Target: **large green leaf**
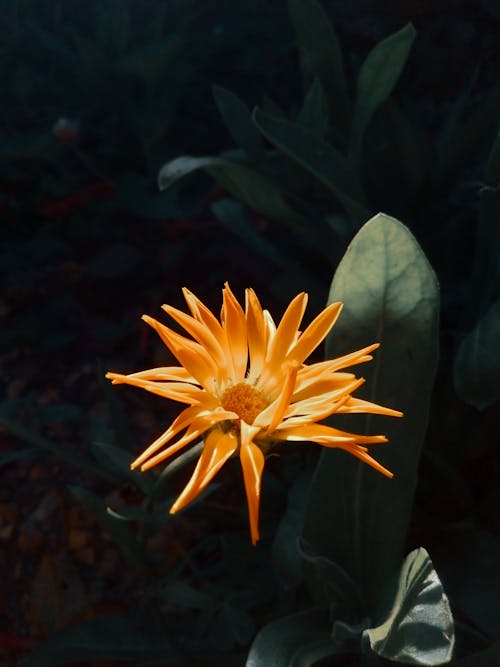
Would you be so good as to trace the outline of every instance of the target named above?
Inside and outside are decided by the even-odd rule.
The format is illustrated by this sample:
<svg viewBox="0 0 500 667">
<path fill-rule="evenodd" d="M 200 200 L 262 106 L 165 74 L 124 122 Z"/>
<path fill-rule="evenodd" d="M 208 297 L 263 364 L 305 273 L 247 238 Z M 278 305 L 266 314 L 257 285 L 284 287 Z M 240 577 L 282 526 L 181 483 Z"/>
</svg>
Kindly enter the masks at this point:
<svg viewBox="0 0 500 667">
<path fill-rule="evenodd" d="M 455 388 L 458 394 L 464 401 L 480 410 L 484 410 L 500 398 L 500 357 L 499 352 L 500 330 L 500 300 L 494 303 L 469 334 L 464 337 L 460 344 L 454 361 L 453 374 Z"/>
<path fill-rule="evenodd" d="M 22 662 L 22 667 L 55 667 L 84 661 L 107 660 L 128 661 L 161 659 L 173 655 L 174 651 L 165 638 L 155 629 L 152 623 L 140 624 L 128 616 L 106 616 L 86 620 L 63 630 L 48 638 L 28 657 Z"/>
<path fill-rule="evenodd" d="M 351 154 L 356 160 L 361 147 L 365 130 L 377 109 L 386 101 L 394 88 L 405 65 L 410 49 L 416 34 L 415 30 L 411 24 L 407 24 L 404 28 L 378 43 L 368 55 L 362 66 L 358 76 L 355 105 L 351 133 Z"/>
<path fill-rule="evenodd" d="M 318 138 L 314 133 L 301 125 L 272 116 L 258 109 L 254 109 L 254 118 L 257 125 L 266 138 L 280 150 L 294 160 L 311 173 L 330 190 L 346 210 L 354 224 L 358 226 L 367 219 L 368 214 L 362 202 L 362 195 L 361 188 L 347 160 L 332 146 Z"/>
<path fill-rule="evenodd" d="M 320 657 L 340 652 L 341 648 L 333 642 L 330 636 L 331 630 L 331 623 L 327 609 L 322 608 L 313 608 L 298 613 L 283 617 L 268 624 L 258 633 L 251 646 L 245 667 L 307 667 L 313 664 Z"/>
<path fill-rule="evenodd" d="M 350 117 L 350 111 L 351 103 L 349 97 L 340 48 L 336 35 L 326 14 L 317 0 L 289 0 L 289 11 L 294 28 L 297 34 L 300 47 L 308 58 L 313 72 L 321 82 L 327 95 L 329 103 L 331 116 L 335 125 L 342 130 L 347 130 Z"/>
<path fill-rule="evenodd" d="M 413 551 L 408 555 L 401 569 L 391 610 L 379 626 L 363 631 L 362 640 L 367 650 L 372 650 L 384 658 L 406 664 L 440 665 L 450 661 L 454 644 L 454 626 L 449 603 L 437 574 L 425 549 L 421 548 Z"/>
<path fill-rule="evenodd" d="M 322 453 L 313 480 L 307 507 L 303 537 L 313 552 L 334 561 L 348 573 L 363 593 L 368 613 L 372 614 L 382 589 L 389 577 L 399 570 L 404 554 L 404 546 L 412 505 L 420 454 L 427 425 L 429 403 L 436 369 L 439 296 L 436 277 L 417 242 L 406 227 L 389 216 L 378 214 L 364 226 L 352 241 L 334 276 L 328 301 L 341 301 L 345 304 L 340 319 L 327 339 L 327 358 L 334 358 L 376 342 L 382 345 L 374 354 L 374 359 L 360 368 L 367 381 L 355 395 L 405 412 L 402 419 L 372 415 L 348 415 L 332 418 L 333 425 L 355 433 L 382 433 L 388 435 L 389 443 L 372 447 L 371 454 L 396 475 L 390 480 L 346 453 L 325 448 Z"/>
<path fill-rule="evenodd" d="M 264 144 L 261 136 L 254 124 L 252 118 L 252 114 L 244 102 L 234 93 L 220 86 L 213 86 L 213 94 L 216 104 L 223 119 L 235 143 L 245 150 L 249 158 L 257 161 L 263 158 L 264 154 Z"/>
</svg>

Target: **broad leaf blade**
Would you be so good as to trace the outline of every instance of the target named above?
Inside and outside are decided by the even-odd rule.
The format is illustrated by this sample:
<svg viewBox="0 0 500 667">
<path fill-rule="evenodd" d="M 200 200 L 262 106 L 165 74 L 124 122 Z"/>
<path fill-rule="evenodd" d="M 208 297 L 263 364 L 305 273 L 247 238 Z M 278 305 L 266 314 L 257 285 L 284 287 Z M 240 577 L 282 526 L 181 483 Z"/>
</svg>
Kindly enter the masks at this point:
<svg viewBox="0 0 500 667">
<path fill-rule="evenodd" d="M 274 117 L 258 109 L 254 109 L 254 118 L 257 125 L 266 138 L 280 150 L 294 160 L 313 175 L 329 189 L 346 210 L 354 224 L 358 226 L 367 219 L 368 214 L 362 203 L 362 194 L 360 186 L 347 161 L 334 147 L 319 139 L 309 130 L 296 123 Z"/>
<path fill-rule="evenodd" d="M 411 24 L 407 24 L 404 28 L 378 43 L 368 55 L 362 66 L 358 76 L 357 85 L 357 90 L 351 136 L 351 154 L 356 159 L 362 144 L 364 133 L 372 117 L 377 110 L 388 98 L 395 86 L 404 67 L 412 44 L 416 34 L 415 30 Z"/>
<path fill-rule="evenodd" d="M 407 664 L 441 665 L 451 660 L 454 643 L 454 631 L 453 620 L 448 600 L 444 592 L 439 578 L 425 549 L 421 548 L 415 550 L 408 555 L 401 569 L 392 608 L 384 622 L 377 627 L 364 630 L 362 639 L 365 645 L 382 657 Z"/>
<path fill-rule="evenodd" d="M 470 333 L 464 337 L 459 347 L 454 361 L 453 374 L 455 388 L 459 396 L 467 403 L 480 410 L 486 409 L 500 398 L 500 356 L 498 352 L 498 346 L 500 339 L 500 299 L 489 310 Z"/>
<path fill-rule="evenodd" d="M 340 48 L 336 35 L 326 14 L 317 0 L 289 0 L 289 10 L 292 22 L 298 37 L 299 45 L 310 61 L 311 68 L 322 84 L 326 92 L 329 103 L 331 116 L 335 125 L 342 130 L 347 130 L 349 121 L 351 103 L 349 97 Z"/>
<path fill-rule="evenodd" d="M 394 479 L 388 479 L 346 453 L 324 448 L 314 476 L 307 508 L 303 537 L 315 553 L 329 558 L 346 570 L 363 592 L 369 613 L 373 613 L 381 590 L 388 578 L 399 569 L 404 555 L 404 546 L 417 477 L 417 468 L 427 424 L 429 403 L 437 363 L 438 286 L 434 273 L 421 249 L 406 227 L 389 216 L 378 214 L 364 226 L 351 243 L 334 276 L 329 301 L 343 301 L 344 309 L 327 342 L 327 358 L 334 358 L 376 342 L 381 344 L 372 361 L 361 367 L 366 382 L 356 396 L 403 411 L 402 419 L 373 415 L 348 415 L 331 419 L 333 425 L 355 433 L 384 433 L 389 439 L 389 443 L 370 448 L 372 455 L 395 474 Z"/>
<path fill-rule="evenodd" d="M 252 114 L 244 102 L 234 93 L 220 86 L 213 86 L 213 93 L 215 102 L 231 136 L 237 145 L 244 149 L 249 158 L 259 162 L 264 156 L 264 145 L 260 134 L 254 124 L 252 118 Z"/>
</svg>

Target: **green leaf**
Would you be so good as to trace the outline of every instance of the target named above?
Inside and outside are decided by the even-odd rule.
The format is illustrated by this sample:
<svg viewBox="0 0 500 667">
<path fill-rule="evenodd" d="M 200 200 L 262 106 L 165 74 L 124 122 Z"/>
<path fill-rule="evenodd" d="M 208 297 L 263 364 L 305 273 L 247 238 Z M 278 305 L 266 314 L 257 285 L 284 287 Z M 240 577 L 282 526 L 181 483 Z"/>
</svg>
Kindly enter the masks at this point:
<svg viewBox="0 0 500 667">
<path fill-rule="evenodd" d="M 448 600 L 444 592 L 439 578 L 425 549 L 420 548 L 411 552 L 405 560 L 401 570 L 391 610 L 383 622 L 377 627 L 366 629 L 363 633 L 361 642 L 382 657 L 407 664 L 441 665 L 451 659 L 454 643 L 454 632 L 453 619 Z"/>
<path fill-rule="evenodd" d="M 254 118 L 257 125 L 266 138 L 280 150 L 294 160 L 311 173 L 333 193 L 335 197 L 343 206 L 356 226 L 360 225 L 368 216 L 367 212 L 362 203 L 362 195 L 361 188 L 347 161 L 334 147 L 319 139 L 309 130 L 296 123 L 274 117 L 258 109 L 254 109 Z"/>
<path fill-rule="evenodd" d="M 302 581 L 302 560 L 298 544 L 299 537 L 302 531 L 306 500 L 310 481 L 308 476 L 301 474 L 295 481 L 288 494 L 286 511 L 281 520 L 273 542 L 272 551 L 272 560 L 277 579 L 285 589 L 293 588 Z"/>
<path fill-rule="evenodd" d="M 326 357 L 334 358 L 376 342 L 381 344 L 372 361 L 363 365 L 362 374 L 367 380 L 356 396 L 405 412 L 403 418 L 374 415 L 338 415 L 331 419 L 332 425 L 350 432 L 387 435 L 390 442 L 370 448 L 370 453 L 396 476 L 388 479 L 347 453 L 333 449 L 323 448 L 313 480 L 307 507 L 303 536 L 313 552 L 334 561 L 348 573 L 362 592 L 367 608 L 366 613 L 371 615 L 385 583 L 400 568 L 417 477 L 418 465 L 427 425 L 429 404 L 436 368 L 439 297 L 436 277 L 417 242 L 406 227 L 389 216 L 378 214 L 364 226 L 352 241 L 338 267 L 331 286 L 329 302 L 340 301 L 345 304 L 339 320 L 327 339 Z"/>
<path fill-rule="evenodd" d="M 77 500 L 81 502 L 92 515 L 96 518 L 103 528 L 115 542 L 122 552 L 125 557 L 131 564 L 142 565 L 142 555 L 140 547 L 130 525 L 122 520 L 114 517 L 107 510 L 106 504 L 98 496 L 84 488 L 73 485 L 69 485 L 70 490 Z"/>
<path fill-rule="evenodd" d="M 152 587 L 152 594 L 157 597 L 171 604 L 193 609 L 213 609 L 215 605 L 214 599 L 209 595 L 203 591 L 194 588 L 189 584 L 179 579 L 174 579 L 170 578 L 159 582 Z"/>
<path fill-rule="evenodd" d="M 155 485 L 155 482 L 151 476 L 146 473 L 142 473 L 137 470 L 131 470 L 130 465 L 133 460 L 133 456 L 130 453 L 123 449 L 107 443 L 97 442 L 92 442 L 91 445 L 94 455 L 101 461 L 102 461 L 111 472 L 119 475 L 122 479 L 131 481 L 147 495 L 150 493 Z"/>
<path fill-rule="evenodd" d="M 481 97 L 480 103 L 466 114 L 466 117 L 451 135 L 448 141 L 438 156 L 437 167 L 433 179 L 438 187 L 442 187 L 446 182 L 455 180 L 457 172 L 465 164 L 469 164 L 474 151 L 478 151 L 489 134 L 493 137 L 498 128 L 498 119 L 500 112 L 500 85 L 497 85 Z"/>
<path fill-rule="evenodd" d="M 394 88 L 405 65 L 412 44 L 416 34 L 415 30 L 411 24 L 407 24 L 404 28 L 378 43 L 368 55 L 361 68 L 358 76 L 355 106 L 351 131 L 350 153 L 356 162 L 360 151 L 365 131 L 372 117 L 379 107 L 388 99 Z"/>
<path fill-rule="evenodd" d="M 280 249 L 268 241 L 254 230 L 250 220 L 248 220 L 247 211 L 240 203 L 230 199 L 223 198 L 213 203 L 210 208 L 214 214 L 230 231 L 241 239 L 250 248 L 270 262 L 281 268 L 287 268 L 289 264 L 289 260 L 281 254 Z"/>
<path fill-rule="evenodd" d="M 38 455 L 41 453 L 38 449 L 30 447 L 31 448 L 26 448 L 18 449 L 10 451 L 6 451 L 0 452 L 0 467 L 21 459 L 27 457 L 33 457 Z"/>
<path fill-rule="evenodd" d="M 100 660 L 139 661 L 165 658 L 171 656 L 175 652 L 165 638 L 155 630 L 153 623 L 140 623 L 128 616 L 107 616 L 84 620 L 49 637 L 28 657 L 22 663 L 22 667 L 55 667 L 75 662 Z"/>
<path fill-rule="evenodd" d="M 220 86 L 213 86 L 213 95 L 219 111 L 235 143 L 245 150 L 249 158 L 255 161 L 261 160 L 264 156 L 264 144 L 260 134 L 254 125 L 251 112 L 240 97 L 228 90 Z"/>
<path fill-rule="evenodd" d="M 289 207 L 279 189 L 266 177 L 247 166 L 224 158 L 183 156 L 166 163 L 160 170 L 158 180 L 160 190 L 165 189 L 184 176 L 198 169 L 203 169 L 234 195 L 250 207 L 269 217 L 288 220 L 298 220 L 297 214 Z"/>
<path fill-rule="evenodd" d="M 496 299 L 500 299 L 500 187 L 500 132 L 494 142 L 488 158 L 484 176 L 484 184 L 481 189 L 479 207 L 472 278 L 472 289 L 475 294 L 475 298 L 470 300 L 470 316 L 475 320 L 484 315 L 488 308 Z"/>
<path fill-rule="evenodd" d="M 326 101 L 322 86 L 319 79 L 315 78 L 306 96 L 302 107 L 297 118 L 298 123 L 316 135 L 319 140 L 324 139 L 328 123 L 328 113 Z"/>
<path fill-rule="evenodd" d="M 317 658 L 318 647 L 322 647 L 324 656 L 324 645 L 328 646 L 328 656 L 340 651 L 341 647 L 332 642 L 330 635 L 332 626 L 327 609 L 321 608 L 312 608 L 273 621 L 260 630 L 252 644 L 247 658 L 246 667 L 305 667 L 312 666 Z M 314 656 L 314 660 L 305 659 L 309 651 Z"/>
<path fill-rule="evenodd" d="M 462 400 L 480 410 L 484 410 L 496 402 L 500 397 L 500 356 L 498 352 L 498 346 L 500 339 L 500 300 L 493 305 L 470 333 L 464 337 L 460 344 L 454 361 L 453 372 L 453 378 L 456 391 Z"/>
<path fill-rule="evenodd" d="M 350 118 L 350 112 L 351 102 L 349 98 L 341 51 L 336 35 L 327 15 L 319 3 L 315 0 L 289 0 L 289 10 L 291 19 L 298 38 L 299 45 L 308 58 L 313 72 L 321 82 L 328 98 L 331 116 L 335 125 L 342 130 L 347 130 Z"/>
<path fill-rule="evenodd" d="M 103 478 L 109 481 L 115 482 L 116 478 L 96 465 L 91 459 L 87 459 L 53 442 L 33 431 L 23 426 L 12 419 L 6 414 L 3 414 L 0 408 L 0 423 L 6 430 L 20 439 L 26 442 L 34 445 L 42 450 L 47 451 L 52 455 L 73 465 L 97 477 Z"/>
</svg>

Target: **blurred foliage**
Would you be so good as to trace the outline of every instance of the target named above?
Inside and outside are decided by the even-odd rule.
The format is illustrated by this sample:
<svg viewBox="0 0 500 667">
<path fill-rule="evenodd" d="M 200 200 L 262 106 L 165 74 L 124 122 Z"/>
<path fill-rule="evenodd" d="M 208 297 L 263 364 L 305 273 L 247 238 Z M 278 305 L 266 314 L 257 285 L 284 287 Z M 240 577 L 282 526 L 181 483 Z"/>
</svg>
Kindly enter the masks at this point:
<svg viewBox="0 0 500 667">
<path fill-rule="evenodd" d="M 59 629 L 25 660 L 26 667 L 65 665 L 75 660 L 117 660 L 142 665 L 269 665 L 275 665 L 384 664 L 426 651 L 427 665 L 446 660 L 451 646 L 448 599 L 455 621 L 454 665 L 488 667 L 499 662 L 498 475 L 500 179 L 498 9 L 494 1 L 443 3 L 436 12 L 428 3 L 342 3 L 335 0 L 244 1 L 118 0 L 87 2 L 8 0 L 1 2 L 0 212 L 2 217 L 0 255 L 0 346 L 5 382 L 0 425 L 21 444 L 0 450 L 2 472 L 36 459 L 61 460 L 68 469 L 59 482 L 66 503 L 79 502 L 121 551 L 120 569 L 134 572 L 132 599 L 122 600 L 117 613 L 82 615 L 84 593 L 75 586 L 57 598 L 58 560 L 42 559 L 30 592 L 40 618 L 47 616 L 42 635 Z M 310 290 L 312 310 L 322 306 L 334 271 L 331 298 L 346 300 L 346 310 L 328 345 L 327 356 L 377 340 L 383 343 L 367 382 L 378 398 L 406 411 L 406 420 L 379 428 L 392 438 L 384 453 L 398 474 L 392 485 L 362 472 L 338 452 L 293 451 L 268 466 L 264 480 L 263 541 L 255 550 L 249 546 L 240 496 L 222 496 L 216 483 L 179 519 L 168 516 L 168 508 L 200 446 L 181 455 L 159 475 L 130 473 L 139 403 L 123 409 L 115 392 L 93 380 L 96 357 L 129 368 L 151 354 L 151 340 L 138 336 L 138 316 L 164 301 L 175 303 L 179 285 L 186 284 L 215 302 L 214 290 L 234 274 L 236 286 L 255 285 L 266 304 L 281 308 L 296 291 Z M 417 644 L 421 627 L 431 619 L 427 645 Z M 125 500 L 109 501 L 109 488 L 126 489 Z M 429 262 L 439 278 L 441 297 L 438 328 L 436 283 Z M 107 584 L 103 578 L 89 594 L 99 599 Z M 104 417 L 86 408 L 105 400 Z M 233 489 L 231 466 L 221 485 Z M 416 608 L 425 609 L 425 619 L 411 615 Z M 398 630 L 409 622 L 405 643 Z M 379 210 L 388 214 L 363 224 Z"/>
</svg>

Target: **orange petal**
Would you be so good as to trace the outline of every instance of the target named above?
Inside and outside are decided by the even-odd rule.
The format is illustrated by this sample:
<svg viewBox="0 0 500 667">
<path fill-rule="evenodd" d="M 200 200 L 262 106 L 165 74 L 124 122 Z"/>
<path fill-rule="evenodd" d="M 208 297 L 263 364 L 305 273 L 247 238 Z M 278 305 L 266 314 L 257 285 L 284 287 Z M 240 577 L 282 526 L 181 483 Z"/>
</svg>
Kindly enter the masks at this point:
<svg viewBox="0 0 500 667">
<path fill-rule="evenodd" d="M 141 465 L 141 470 L 144 471 L 149 469 L 164 461 L 171 456 L 214 426 L 217 422 L 236 419 L 239 417 L 233 412 L 225 411 L 221 409 L 204 414 L 192 421 L 183 437 L 165 450 L 157 454 Z"/>
<path fill-rule="evenodd" d="M 351 443 L 374 444 L 387 442 L 387 438 L 382 435 L 362 435 L 349 433 L 321 424 L 305 424 L 291 428 L 287 428 L 287 423 L 283 422 L 282 426 L 278 426 L 274 434 L 276 438 L 295 441 L 308 440 L 327 446 L 335 447 L 340 443 Z"/>
<path fill-rule="evenodd" d="M 251 539 L 254 546 L 260 538 L 259 531 L 259 509 L 260 503 L 261 481 L 264 464 L 264 456 L 261 450 L 251 440 L 260 429 L 257 427 L 247 425 L 245 422 L 241 421 L 241 436 L 240 457 L 247 499 Z"/>
<path fill-rule="evenodd" d="M 205 412 L 205 409 L 198 406 L 193 406 L 183 410 L 165 432 L 150 445 L 131 465 L 131 469 L 135 469 L 145 461 L 150 456 L 154 453 L 170 440 L 178 433 L 189 426 L 195 419 Z"/>
<path fill-rule="evenodd" d="M 254 420 L 254 425 L 264 428 L 270 432 L 274 430 L 282 420 L 285 413 L 289 405 L 290 401 L 295 385 L 296 378 L 298 370 L 298 364 L 291 362 L 285 383 L 281 390 L 280 396 L 272 403 L 263 410 Z"/>
<path fill-rule="evenodd" d="M 154 328 L 170 351 L 194 378 L 203 386 L 208 390 L 214 391 L 213 383 L 218 373 L 217 366 L 212 359 L 201 345 L 180 335 L 154 319 L 145 315 L 141 318 L 153 328 Z"/>
<path fill-rule="evenodd" d="M 302 334 L 289 353 L 289 358 L 296 360 L 300 365 L 323 340 L 336 322 L 342 308 L 343 304 L 339 302 L 331 304 L 320 313 L 311 323 Z"/>
<path fill-rule="evenodd" d="M 200 322 L 192 317 L 181 311 L 168 305 L 163 304 L 162 309 L 166 312 L 182 326 L 209 354 L 220 369 L 227 368 L 228 362 L 225 351 L 216 338 L 205 324 Z"/>
<path fill-rule="evenodd" d="M 213 313 L 191 292 L 187 288 L 183 288 L 182 291 L 191 314 L 208 328 L 222 346 L 225 340 L 224 332 L 221 325 Z"/>
<path fill-rule="evenodd" d="M 260 375 L 265 362 L 267 346 L 267 337 L 263 311 L 260 303 L 255 293 L 252 289 L 246 289 L 246 314 L 248 345 L 250 361 L 249 376 L 249 381 L 254 382 Z"/>
<path fill-rule="evenodd" d="M 169 513 L 174 514 L 191 502 L 199 493 L 205 489 L 213 478 L 224 464 L 234 453 L 238 447 L 238 440 L 237 435 L 231 432 L 225 433 L 218 429 L 213 429 L 207 436 L 204 447 L 192 476 L 188 483 L 171 508 Z"/>
<path fill-rule="evenodd" d="M 223 304 L 221 314 L 221 322 L 226 335 L 227 343 L 227 348 L 230 354 L 233 370 L 233 381 L 236 383 L 243 381 L 246 373 L 248 357 L 247 328 L 245 314 L 239 303 L 230 289 L 229 284 L 226 282 L 223 292 Z"/>
<path fill-rule="evenodd" d="M 267 358 L 267 364 L 271 367 L 270 372 L 272 373 L 275 367 L 281 365 L 287 354 L 291 346 L 295 341 L 297 336 L 298 330 L 304 314 L 308 298 L 307 293 L 299 293 L 291 302 L 287 308 L 281 320 L 271 344 Z"/>
<path fill-rule="evenodd" d="M 402 417 L 403 413 L 399 411 L 360 399 L 351 396 L 342 407 L 337 411 L 340 413 L 371 413 L 397 417 Z"/>
<path fill-rule="evenodd" d="M 134 376 L 127 376 L 111 373 L 107 374 L 108 379 L 112 379 L 115 384 L 126 384 L 142 388 L 151 393 L 176 401 L 193 405 L 201 403 L 204 398 L 210 397 L 210 402 L 213 407 L 217 407 L 218 401 L 204 390 L 192 384 L 180 382 L 168 382 L 150 381 Z M 204 403 L 206 407 L 206 401 Z"/>
<path fill-rule="evenodd" d="M 363 447 L 351 446 L 347 445 L 345 446 L 341 445 L 339 448 L 343 449 L 352 455 L 356 457 L 379 472 L 385 476 L 389 478 L 393 478 L 394 474 L 369 455 Z"/>
</svg>

